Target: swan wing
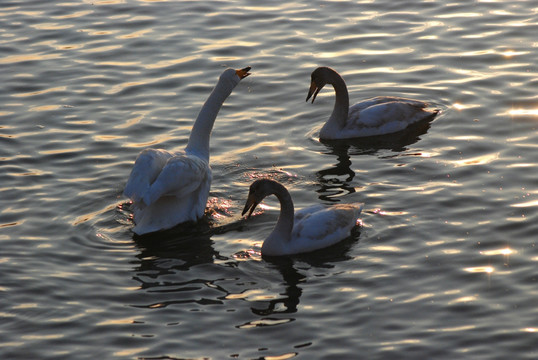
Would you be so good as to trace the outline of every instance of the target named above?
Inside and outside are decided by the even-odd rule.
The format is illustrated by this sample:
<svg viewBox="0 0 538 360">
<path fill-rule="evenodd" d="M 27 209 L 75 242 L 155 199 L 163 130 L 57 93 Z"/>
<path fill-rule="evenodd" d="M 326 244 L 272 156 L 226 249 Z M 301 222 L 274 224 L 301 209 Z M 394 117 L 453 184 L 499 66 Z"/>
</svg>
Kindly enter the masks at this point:
<svg viewBox="0 0 538 360">
<path fill-rule="evenodd" d="M 293 246 L 297 247 L 298 252 L 304 252 L 311 251 L 329 246 L 338 242 L 349 236 L 351 230 L 356 224 L 357 219 L 362 209 L 362 204 L 341 204 L 328 207 L 318 208 L 320 207 L 313 208 L 300 219 L 296 219 L 292 233 Z"/>
<path fill-rule="evenodd" d="M 211 182 L 211 170 L 207 161 L 197 156 L 183 153 L 172 157 L 168 160 L 156 179 L 150 186 L 143 198 L 146 205 L 150 205 L 163 196 L 174 196 L 180 198 L 184 197 L 194 192 L 204 183 Z"/>
<path fill-rule="evenodd" d="M 321 204 L 317 204 L 319 205 L 315 205 L 304 208 L 301 209 L 296 211 L 294 217 L 294 223 L 296 223 L 307 217 L 311 214 L 322 210 L 326 208 L 327 207 Z"/>
<path fill-rule="evenodd" d="M 424 119 L 432 115 L 432 112 L 425 111 L 427 104 L 419 101 L 400 98 L 381 97 L 368 100 L 355 105 L 350 108 L 346 128 L 348 131 L 357 133 L 361 136 L 368 136 L 381 135 L 399 131 L 404 129 L 411 124 Z"/>
<path fill-rule="evenodd" d="M 166 163 L 174 154 L 165 150 L 153 149 L 144 149 L 139 155 L 136 160 L 124 189 L 124 195 L 136 203 L 140 201 L 145 196 L 151 185 L 159 175 Z"/>
<path fill-rule="evenodd" d="M 422 101 L 405 98 L 389 96 L 378 96 L 372 98 L 361 101 L 351 106 L 349 110 L 351 115 L 352 114 L 358 113 L 363 110 L 369 107 L 376 105 L 387 103 L 395 103 L 393 102 L 409 104 L 419 108 L 424 108 L 428 105 Z"/>
</svg>

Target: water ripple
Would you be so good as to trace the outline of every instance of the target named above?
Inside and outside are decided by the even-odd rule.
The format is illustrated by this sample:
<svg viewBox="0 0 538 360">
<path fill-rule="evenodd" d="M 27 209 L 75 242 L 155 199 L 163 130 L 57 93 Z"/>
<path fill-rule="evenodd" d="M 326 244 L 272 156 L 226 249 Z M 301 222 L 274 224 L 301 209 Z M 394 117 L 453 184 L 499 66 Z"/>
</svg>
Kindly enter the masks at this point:
<svg viewBox="0 0 538 360">
<path fill-rule="evenodd" d="M 0 352 L 4 358 L 202 358 L 295 358 L 350 358 L 359 353 L 368 358 L 536 358 L 536 309 L 536 178 L 537 111 L 536 86 L 536 8 L 532 2 L 459 2 L 322 1 L 267 4 L 244 1 L 124 1 L 46 2 L 9 0 L 0 4 L 0 168 L 0 268 L 4 276 L 0 288 Z M 224 67 L 251 66 L 253 75 L 240 83 L 221 110 L 211 137 L 213 178 L 207 222 L 196 228 L 181 228 L 146 238 L 133 237 L 130 205 L 121 193 L 136 155 L 145 147 L 183 148 L 198 111 Z M 240 215 L 251 181 L 262 176 L 278 179 L 290 189 L 297 209 L 315 203 L 365 201 L 360 231 L 340 245 L 318 253 L 282 259 L 266 259 L 255 252 L 278 218 L 278 202 L 267 198 L 266 210 L 246 222 Z M 389 95 L 420 98 L 441 109 L 441 115 L 429 125 L 386 137 L 346 142 L 319 142 L 318 135 L 334 104 L 334 93 L 326 88 L 313 104 L 304 102 L 313 68 L 321 65 L 334 67 L 345 77 L 352 102 L 372 96 Z"/>
</svg>

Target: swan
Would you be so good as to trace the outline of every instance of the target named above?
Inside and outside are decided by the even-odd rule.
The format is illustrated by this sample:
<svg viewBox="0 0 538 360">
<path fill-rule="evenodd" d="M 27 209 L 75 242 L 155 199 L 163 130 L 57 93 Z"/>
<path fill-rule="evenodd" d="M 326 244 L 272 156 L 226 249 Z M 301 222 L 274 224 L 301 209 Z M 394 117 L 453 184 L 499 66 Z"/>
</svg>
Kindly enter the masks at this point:
<svg viewBox="0 0 538 360">
<path fill-rule="evenodd" d="M 124 195 L 132 200 L 135 225 L 132 230 L 137 235 L 168 229 L 186 221 L 196 221 L 203 216 L 207 202 L 212 178 L 212 173 L 209 164 L 209 142 L 212 129 L 217 115 L 225 100 L 240 81 L 249 75 L 250 66 L 239 70 L 226 69 L 220 76 L 216 85 L 201 109 L 194 123 L 186 148 L 182 151 L 173 152 L 161 149 L 145 149 L 138 155 L 124 189 Z"/>
<path fill-rule="evenodd" d="M 355 138 L 388 134 L 403 130 L 408 126 L 421 120 L 432 119 L 437 115 L 439 109 L 428 109 L 428 104 L 422 101 L 397 97 L 380 96 L 365 100 L 349 107 L 349 98 L 347 88 L 344 80 L 336 71 L 328 67 L 319 67 L 311 73 L 311 83 L 306 102 L 312 97 L 312 104 L 317 95 L 326 84 L 331 84 L 334 88 L 336 95 L 336 99 L 333 111 L 330 117 L 320 130 L 320 139 L 330 140 Z"/>
<path fill-rule="evenodd" d="M 263 243 L 261 250 L 262 255 L 274 256 L 287 255 L 309 252 L 330 246 L 350 236 L 351 229 L 355 227 L 360 213 L 363 207 L 363 203 L 341 204 L 327 206 L 319 204 L 308 207 L 295 212 L 292 199 L 286 188 L 276 181 L 268 179 L 260 179 L 253 182 L 250 187 L 248 197 L 241 216 L 248 212 L 247 219 L 251 216 L 257 206 L 266 196 L 275 195 L 281 204 L 280 214 L 274 229 Z"/>
</svg>

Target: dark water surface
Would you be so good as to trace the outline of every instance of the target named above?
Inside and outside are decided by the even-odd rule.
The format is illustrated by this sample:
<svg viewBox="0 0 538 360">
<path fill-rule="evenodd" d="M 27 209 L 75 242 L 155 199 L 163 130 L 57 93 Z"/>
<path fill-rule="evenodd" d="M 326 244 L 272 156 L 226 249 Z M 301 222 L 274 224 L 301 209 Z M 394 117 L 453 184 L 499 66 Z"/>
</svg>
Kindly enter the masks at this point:
<svg viewBox="0 0 538 360">
<path fill-rule="evenodd" d="M 536 1 L 312 1 L 263 4 L 259 1 L 3 1 L 0 6 L 0 357 L 4 359 L 290 359 L 538 359 L 538 172 L 538 36 L 538 6 Z M 195 117 L 223 68 L 252 66 L 252 74 L 235 89 L 218 116 L 211 140 L 213 179 L 208 222 L 195 228 L 183 228 L 147 239 L 132 238 L 129 205 L 121 192 L 137 154 L 146 147 L 183 148 Z M 251 182 L 258 177 L 273 177 L 288 186 L 298 208 L 316 203 L 365 202 L 361 226 L 352 238 L 324 251 L 283 259 L 263 259 L 254 252 L 278 218 L 278 202 L 267 198 L 265 211 L 245 222 L 240 215 Z M 443 111 L 436 121 L 393 136 L 352 142 L 320 143 L 316 133 L 333 108 L 334 93 L 324 89 L 314 105 L 305 102 L 311 71 L 321 65 L 335 67 L 348 82 L 351 102 L 377 95 L 405 96 L 428 101 Z"/>
</svg>

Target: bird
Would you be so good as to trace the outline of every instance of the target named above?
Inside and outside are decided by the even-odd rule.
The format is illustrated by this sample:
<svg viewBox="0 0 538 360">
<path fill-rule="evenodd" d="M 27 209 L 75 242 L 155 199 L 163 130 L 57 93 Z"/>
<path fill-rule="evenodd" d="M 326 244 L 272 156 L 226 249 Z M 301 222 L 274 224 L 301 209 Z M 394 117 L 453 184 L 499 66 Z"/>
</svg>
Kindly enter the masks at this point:
<svg viewBox="0 0 538 360">
<path fill-rule="evenodd" d="M 151 148 L 143 150 L 137 157 L 122 194 L 131 199 L 135 225 L 131 230 L 138 235 L 142 235 L 171 228 L 181 223 L 199 220 L 204 214 L 212 178 L 212 173 L 209 163 L 209 144 L 211 132 L 218 113 L 224 102 L 241 80 L 250 75 L 251 66 L 238 70 L 229 68 L 223 71 L 211 93 L 202 107 L 193 125 L 188 142 L 184 150 L 180 151 L 172 151 Z"/>
<path fill-rule="evenodd" d="M 331 84 L 335 90 L 336 96 L 334 108 L 330 117 L 320 130 L 320 140 L 329 140 L 346 139 L 382 135 L 388 134 L 403 130 L 411 124 L 427 119 L 432 120 L 438 113 L 439 109 L 430 109 L 428 104 L 422 101 L 398 97 L 382 96 L 371 98 L 349 106 L 349 96 L 345 81 L 334 69 L 327 67 L 318 67 L 311 74 L 311 84 L 307 95 L 306 102 L 312 97 L 312 104 L 317 95 L 326 84 Z"/>
<path fill-rule="evenodd" d="M 264 241 L 261 248 L 261 255 L 276 256 L 290 255 L 309 252 L 327 247 L 337 243 L 351 235 L 351 231 L 357 224 L 358 217 L 363 208 L 364 203 L 336 204 L 327 206 L 322 204 L 313 205 L 302 209 L 295 212 L 291 196 L 287 189 L 279 182 L 269 179 L 258 179 L 251 184 L 247 200 L 242 213 L 242 217 L 248 212 L 247 219 L 251 216 L 258 204 L 266 197 L 274 194 L 280 202 L 280 214 L 274 229 Z"/>
</svg>

